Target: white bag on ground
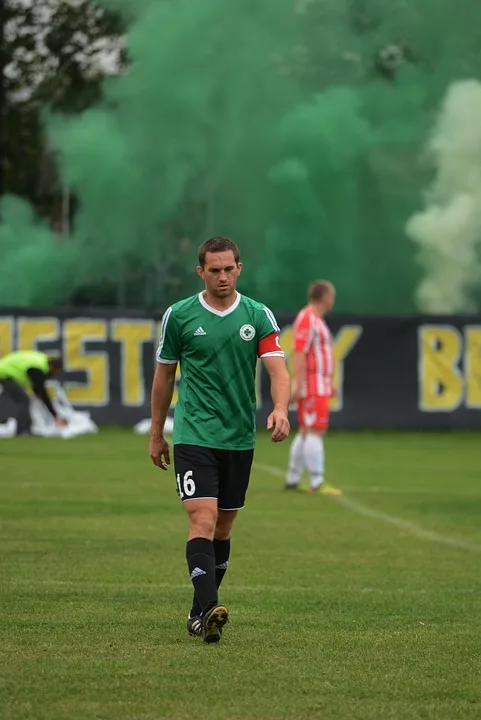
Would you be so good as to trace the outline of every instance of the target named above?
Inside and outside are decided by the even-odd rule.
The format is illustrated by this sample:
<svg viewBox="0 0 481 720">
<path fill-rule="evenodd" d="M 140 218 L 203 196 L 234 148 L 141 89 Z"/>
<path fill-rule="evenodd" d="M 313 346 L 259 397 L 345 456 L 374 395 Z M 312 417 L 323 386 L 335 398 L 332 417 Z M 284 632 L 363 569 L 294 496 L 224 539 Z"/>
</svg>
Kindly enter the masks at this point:
<svg viewBox="0 0 481 720">
<path fill-rule="evenodd" d="M 13 418 L 9 418 L 6 423 L 0 423 L 0 439 L 12 438 L 16 435 L 17 431 L 17 420 Z"/>
<path fill-rule="evenodd" d="M 51 415 L 42 402 L 36 397 L 32 398 L 31 402 L 32 434 L 43 437 L 60 437 L 64 439 L 68 439 L 86 434 L 98 432 L 98 427 L 91 418 L 90 413 L 77 411 L 73 407 L 68 398 L 62 386 L 54 382 L 48 384 L 56 389 L 55 398 L 52 403 L 59 416 L 66 421 L 67 426 L 63 428 L 57 428 Z"/>
</svg>

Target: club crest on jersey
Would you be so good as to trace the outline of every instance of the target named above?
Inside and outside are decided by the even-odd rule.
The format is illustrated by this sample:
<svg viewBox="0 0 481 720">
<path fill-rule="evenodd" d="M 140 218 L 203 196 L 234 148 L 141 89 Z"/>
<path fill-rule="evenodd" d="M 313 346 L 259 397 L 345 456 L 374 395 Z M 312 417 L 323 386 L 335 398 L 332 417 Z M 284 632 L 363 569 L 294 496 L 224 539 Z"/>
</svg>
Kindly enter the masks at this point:
<svg viewBox="0 0 481 720">
<path fill-rule="evenodd" d="M 256 334 L 256 330 L 255 329 L 252 325 L 246 324 L 247 325 L 243 325 L 240 329 L 240 334 L 241 338 L 245 341 L 252 341 Z"/>
</svg>

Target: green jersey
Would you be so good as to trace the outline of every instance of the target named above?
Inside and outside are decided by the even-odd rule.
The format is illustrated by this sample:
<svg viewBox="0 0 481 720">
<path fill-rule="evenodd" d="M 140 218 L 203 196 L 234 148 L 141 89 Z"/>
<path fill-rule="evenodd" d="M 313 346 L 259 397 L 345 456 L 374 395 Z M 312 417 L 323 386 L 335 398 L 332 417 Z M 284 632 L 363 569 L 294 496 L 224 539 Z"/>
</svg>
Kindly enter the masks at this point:
<svg viewBox="0 0 481 720">
<path fill-rule="evenodd" d="M 231 307 L 224 311 L 217 310 L 208 305 L 201 293 L 175 304 L 165 312 L 161 326 L 161 334 L 157 355 L 157 362 L 171 364 L 180 362 L 181 376 L 178 399 L 174 416 L 174 444 L 186 444 L 226 450 L 245 450 L 254 448 L 256 403 L 255 382 L 257 359 L 269 355 L 283 356 L 278 339 L 279 328 L 272 312 L 262 304 L 239 294 Z"/>
</svg>

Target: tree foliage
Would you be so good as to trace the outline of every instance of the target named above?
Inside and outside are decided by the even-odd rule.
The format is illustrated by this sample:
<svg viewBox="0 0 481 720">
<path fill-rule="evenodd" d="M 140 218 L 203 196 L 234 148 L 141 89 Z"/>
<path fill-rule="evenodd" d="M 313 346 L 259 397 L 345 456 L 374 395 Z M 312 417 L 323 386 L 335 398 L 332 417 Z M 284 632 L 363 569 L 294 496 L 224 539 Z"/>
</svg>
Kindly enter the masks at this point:
<svg viewBox="0 0 481 720">
<path fill-rule="evenodd" d="M 51 190 L 52 174 L 42 138 L 42 114 L 46 108 L 70 113 L 81 111 L 99 99 L 101 80 L 105 74 L 117 72 L 123 63 L 122 36 L 123 26 L 120 16 L 86 0 L 66 2 L 58 0 L 7 0 L 4 5 L 4 37 L 1 63 L 5 89 L 3 113 L 3 150 L 4 166 L 2 191 L 13 193 L 35 200 Z"/>
</svg>

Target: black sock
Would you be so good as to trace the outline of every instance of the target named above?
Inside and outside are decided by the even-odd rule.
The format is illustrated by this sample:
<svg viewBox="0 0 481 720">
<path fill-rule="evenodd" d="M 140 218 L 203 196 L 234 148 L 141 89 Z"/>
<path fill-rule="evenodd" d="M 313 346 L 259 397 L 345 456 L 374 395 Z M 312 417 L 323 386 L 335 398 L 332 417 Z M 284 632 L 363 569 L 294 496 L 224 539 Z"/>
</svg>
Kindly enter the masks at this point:
<svg viewBox="0 0 481 720">
<path fill-rule="evenodd" d="M 230 552 L 230 539 L 224 540 L 220 540 L 214 539 L 213 543 L 215 555 L 216 569 L 216 580 L 217 588 L 219 588 L 226 572 L 228 568 Z"/>
<path fill-rule="evenodd" d="M 213 542 L 205 538 L 195 538 L 187 542 L 186 549 L 186 557 L 192 582 L 194 587 L 195 597 L 197 600 L 200 611 L 194 614 L 199 614 L 203 612 L 213 605 L 217 604 L 216 566 Z"/>
<path fill-rule="evenodd" d="M 215 556 L 215 571 L 217 590 L 221 584 L 228 567 L 230 552 L 230 539 L 224 540 L 220 540 L 214 539 L 213 545 Z M 197 616 L 201 614 L 201 608 L 195 592 L 194 593 L 192 608 L 190 614 L 191 617 Z"/>
</svg>

